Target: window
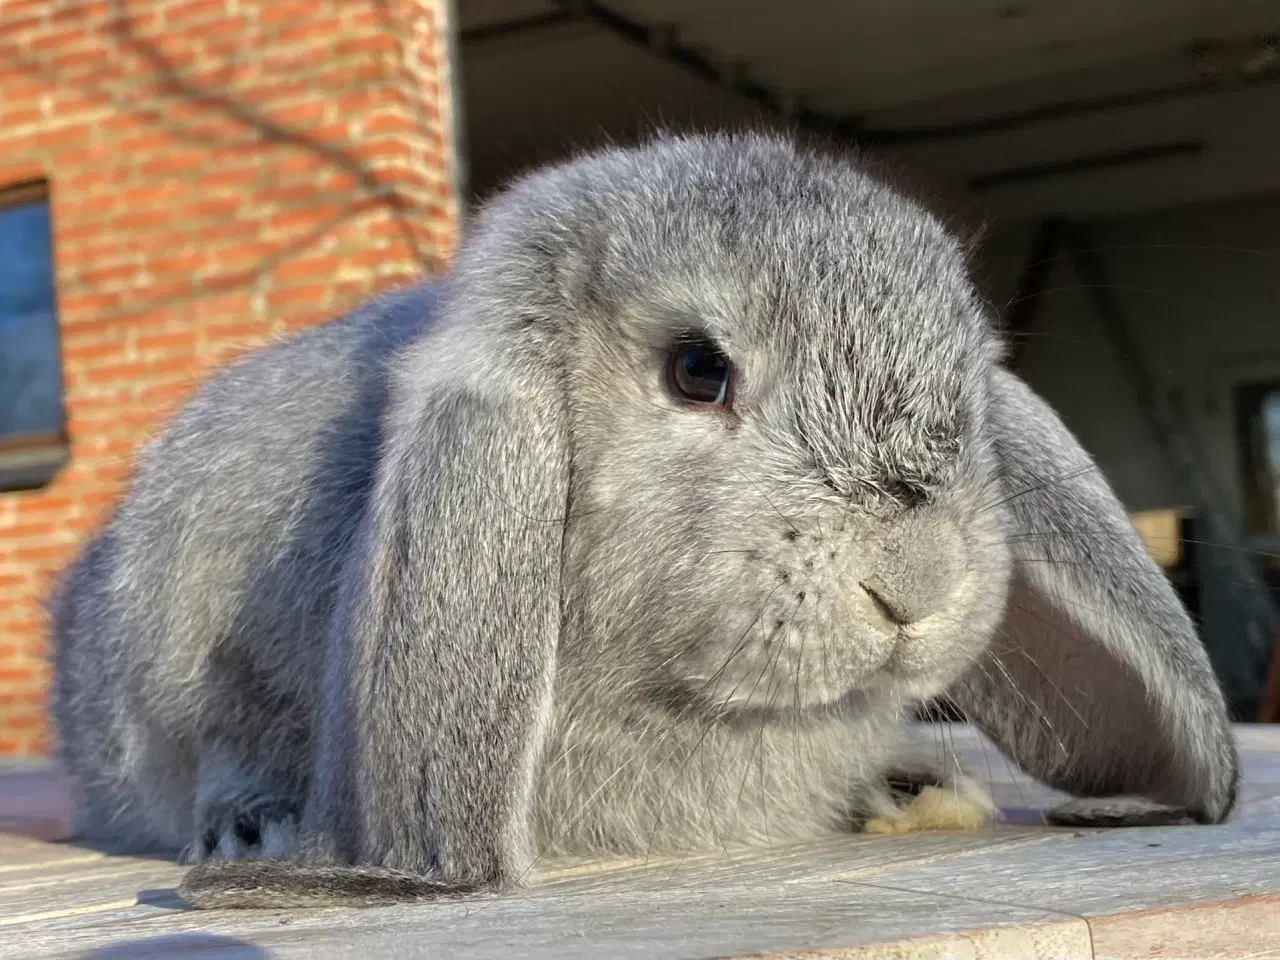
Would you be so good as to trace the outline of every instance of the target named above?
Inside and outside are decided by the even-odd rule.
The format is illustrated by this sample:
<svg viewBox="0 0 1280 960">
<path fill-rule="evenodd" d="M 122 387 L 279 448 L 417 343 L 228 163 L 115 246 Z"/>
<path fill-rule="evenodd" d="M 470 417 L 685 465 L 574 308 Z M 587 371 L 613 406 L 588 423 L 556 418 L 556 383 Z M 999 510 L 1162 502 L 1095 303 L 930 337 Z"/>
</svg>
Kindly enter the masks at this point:
<svg viewBox="0 0 1280 960">
<path fill-rule="evenodd" d="M 34 488 L 47 483 L 65 462 L 67 449 L 58 328 L 55 296 L 50 213 L 46 186 L 42 183 L 0 189 L 0 489 Z"/>
</svg>

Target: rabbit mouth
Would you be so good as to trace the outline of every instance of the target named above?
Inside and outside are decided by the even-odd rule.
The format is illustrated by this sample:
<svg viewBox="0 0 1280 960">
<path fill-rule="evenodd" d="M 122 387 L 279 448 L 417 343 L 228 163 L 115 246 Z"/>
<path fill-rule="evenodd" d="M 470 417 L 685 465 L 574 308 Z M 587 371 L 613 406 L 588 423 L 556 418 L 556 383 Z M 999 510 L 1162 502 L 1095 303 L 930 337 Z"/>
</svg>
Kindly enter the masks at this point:
<svg viewBox="0 0 1280 960">
<path fill-rule="evenodd" d="M 885 697 L 899 701 L 929 698 L 956 679 L 985 649 L 999 609 L 969 576 L 961 578 L 951 599 L 927 616 L 912 619 L 886 610 L 877 600 L 874 581 L 856 596 L 846 589 L 831 598 L 819 590 L 797 609 L 755 634 L 753 641 L 726 647 L 710 644 L 691 659 L 682 658 L 668 675 L 678 709 L 699 709 L 711 713 L 770 712 L 789 715 L 850 709 Z M 711 648 L 725 651 L 719 655 L 708 655 Z"/>
<path fill-rule="evenodd" d="M 852 711 L 887 698 L 901 699 L 905 691 L 931 679 L 928 669 L 914 669 L 918 662 L 907 650 L 916 643 L 904 629 L 891 636 L 880 634 L 849 638 L 791 638 L 783 650 L 763 644 L 753 649 L 739 650 L 737 656 L 717 665 L 714 670 L 689 672 L 657 695 L 664 705 L 684 712 L 693 709 L 713 715 L 748 714 L 759 719 L 764 714 L 790 717 Z"/>
</svg>

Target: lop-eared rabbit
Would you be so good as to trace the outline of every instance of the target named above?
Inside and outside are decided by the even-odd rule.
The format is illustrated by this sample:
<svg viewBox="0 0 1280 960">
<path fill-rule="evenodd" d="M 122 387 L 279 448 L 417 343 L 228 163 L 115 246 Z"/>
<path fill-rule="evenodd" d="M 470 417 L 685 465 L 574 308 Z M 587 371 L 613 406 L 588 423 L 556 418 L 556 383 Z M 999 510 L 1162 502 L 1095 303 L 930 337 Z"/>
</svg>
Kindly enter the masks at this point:
<svg viewBox="0 0 1280 960">
<path fill-rule="evenodd" d="M 1191 621 L 1095 465 L 1048 405 L 1003 365 L 1000 338 L 968 277 L 964 249 L 938 219 L 851 159 L 770 135 L 661 136 L 640 147 L 607 149 L 531 173 L 484 206 L 448 273 L 246 356 L 211 378 L 142 452 L 127 496 L 69 569 L 53 601 L 54 709 L 63 762 L 75 785 L 77 835 L 112 849 L 174 851 L 195 864 L 180 890 L 198 906 L 266 906 L 423 900 L 521 883 L 544 855 L 679 852 L 811 838 L 857 828 L 882 832 L 987 822 L 991 805 L 978 785 L 939 760 L 930 735 L 908 720 L 920 702 L 946 695 L 1022 769 L 1076 798 L 1052 814 L 1061 823 L 1219 822 L 1231 812 L 1238 764 L 1223 698 Z"/>
</svg>

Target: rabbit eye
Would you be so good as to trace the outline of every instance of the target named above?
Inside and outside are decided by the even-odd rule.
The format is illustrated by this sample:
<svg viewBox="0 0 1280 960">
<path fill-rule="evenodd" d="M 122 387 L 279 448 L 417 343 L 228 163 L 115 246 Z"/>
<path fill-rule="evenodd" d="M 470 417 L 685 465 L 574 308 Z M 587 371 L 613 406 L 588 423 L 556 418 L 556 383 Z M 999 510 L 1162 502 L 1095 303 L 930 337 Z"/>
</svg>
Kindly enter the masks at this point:
<svg viewBox="0 0 1280 960">
<path fill-rule="evenodd" d="M 682 343 L 670 355 L 668 375 L 670 386 L 676 396 L 690 405 L 726 409 L 731 405 L 732 366 L 727 357 L 713 344 L 700 341 Z"/>
</svg>

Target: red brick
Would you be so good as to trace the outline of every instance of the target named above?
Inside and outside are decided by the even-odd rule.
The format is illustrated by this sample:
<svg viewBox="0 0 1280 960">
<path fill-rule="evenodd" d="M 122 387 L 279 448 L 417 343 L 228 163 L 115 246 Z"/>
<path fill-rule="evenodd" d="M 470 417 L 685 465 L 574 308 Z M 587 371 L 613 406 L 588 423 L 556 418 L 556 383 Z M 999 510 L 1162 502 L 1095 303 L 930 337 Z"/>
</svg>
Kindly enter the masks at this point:
<svg viewBox="0 0 1280 960">
<path fill-rule="evenodd" d="M 97 25 L 108 18 L 111 12 L 110 0 L 64 0 L 52 4 L 47 0 L 31 0 L 31 2 L 45 8 L 48 20 L 51 25 L 70 24 L 83 28 L 88 25 Z M 16 5 L 14 0 L 8 0 L 8 8 Z"/>
<path fill-rule="evenodd" d="M 42 513 L 57 514 L 63 514 L 75 506 L 75 500 L 66 494 L 51 494 L 47 490 L 25 492 L 21 509 L 24 514 L 38 515 Z"/>
<path fill-rule="evenodd" d="M 206 22 L 213 19 L 226 17 L 230 12 L 226 0 L 182 0 L 182 2 L 166 4 L 164 8 L 164 23 L 166 28 L 180 30 L 190 25 L 189 21 Z"/>
<path fill-rule="evenodd" d="M 6 24 L 15 30 L 22 26 L 27 26 L 28 22 L 32 24 L 38 24 L 48 16 L 49 0 L 6 0 L 5 12 L 6 16 Z"/>
<path fill-rule="evenodd" d="M 85 287 L 92 287 L 102 284 L 109 284 L 115 281 L 124 281 L 134 279 L 139 272 L 139 267 L 132 263 L 107 264 L 82 266 L 77 272 L 77 282 Z"/>
<path fill-rule="evenodd" d="M 309 100 L 304 102 L 292 104 L 272 111 L 272 119 L 279 123 L 291 126 L 296 129 L 313 125 L 319 123 L 330 111 L 330 104 L 322 100 Z"/>
<path fill-rule="evenodd" d="M 225 15 L 204 24 L 200 28 L 197 43 L 206 53 L 215 54 L 225 48 L 226 52 L 242 51 L 249 40 L 258 39 L 253 35 L 256 29 L 249 18 L 243 15 L 229 16 Z"/>
<path fill-rule="evenodd" d="M 419 120 L 399 113 L 381 113 L 373 116 L 364 122 L 363 127 L 364 133 L 370 136 L 380 134 L 411 134 L 417 132 L 419 128 Z"/>
<path fill-rule="evenodd" d="M 127 28 L 128 32 L 135 38 L 143 35 L 160 27 L 162 22 L 159 11 L 153 10 L 146 11 L 139 5 L 131 4 L 126 8 L 122 6 L 113 8 L 113 13 L 118 9 L 123 16 L 118 18 L 113 16 L 110 22 L 119 25 L 117 29 Z"/>
<path fill-rule="evenodd" d="M 180 216 L 207 216 L 225 221 L 234 217 L 244 204 L 243 198 L 223 193 L 223 195 L 207 196 L 180 206 L 177 211 Z"/>
<path fill-rule="evenodd" d="M 248 165 L 226 169 L 221 169 L 203 174 L 200 179 L 200 183 L 204 188 L 214 190 L 227 187 L 244 187 L 260 179 L 262 175 L 258 167 Z"/>
<path fill-rule="evenodd" d="M 89 383 L 130 383 L 146 379 L 152 372 L 152 365 L 148 362 L 135 361 L 111 364 L 105 363 L 96 364 L 88 369 L 84 374 L 83 379 Z"/>
<path fill-rule="evenodd" d="M 413 109 L 412 101 L 401 91 L 387 86 L 361 89 L 340 94 L 333 100 L 339 112 L 346 114 L 363 114 L 371 112 L 378 107 L 393 106 Z"/>
<path fill-rule="evenodd" d="M 126 135 L 148 135 L 154 137 L 157 145 L 162 148 L 170 141 L 157 131 L 153 131 L 150 124 L 137 112 L 129 111 L 114 113 L 99 122 L 98 126 L 99 136 L 106 135 L 114 139 Z"/>
<path fill-rule="evenodd" d="M 307 95 L 313 91 L 313 85 L 303 80 L 290 77 L 276 78 L 260 82 L 240 94 L 240 99 L 246 103 L 256 105 L 277 103 Z"/>
<path fill-rule="evenodd" d="M 176 382 L 165 382 L 153 383 L 140 387 L 137 398 L 146 405 L 171 403 L 186 397 L 192 388 L 190 383 L 180 381 Z"/>
<path fill-rule="evenodd" d="M 307 204 L 320 198 L 327 198 L 328 193 L 317 180 L 309 180 L 282 186 L 274 186 L 259 190 L 257 196 L 265 203 L 275 204 L 281 206 L 293 207 Z"/>
<path fill-rule="evenodd" d="M 133 136 L 118 142 L 118 152 L 106 151 L 103 156 L 118 160 L 125 158 L 132 162 L 155 151 L 170 149 L 175 145 L 171 134 L 155 129 L 148 125 L 139 124 L 135 127 L 136 118 L 126 114 L 125 120 L 139 133 Z"/>
<path fill-rule="evenodd" d="M 364 63 L 357 63 L 347 69 L 346 76 L 351 80 L 366 82 L 386 82 L 389 78 L 386 64 L 378 60 Z"/>
<path fill-rule="evenodd" d="M 0 110 L 0 123 L 5 127 L 14 127 L 39 121 L 44 117 L 44 111 L 37 105 L 22 104 L 7 106 Z"/>
<path fill-rule="evenodd" d="M 273 274 L 278 281 L 288 281 L 302 279 L 323 279 L 341 268 L 344 258 L 336 255 L 325 255 L 290 260 L 278 265 Z"/>
<path fill-rule="evenodd" d="M 6 73 L 4 81 L 6 92 L 11 95 L 5 99 L 12 103 L 31 101 L 50 92 L 52 85 L 41 77 L 33 76 L 26 72 L 17 71 Z M 0 62 L 18 63 L 22 60 L 15 55 L 17 49 L 10 43 L 8 46 L 0 45 L 0 51 L 8 51 L 8 57 Z M 0 53 L 0 57 L 4 57 L 4 53 Z"/>
<path fill-rule="evenodd" d="M 5 725 L 8 729 L 19 733 L 42 728 L 46 720 L 41 712 L 28 710 L 20 712 L 15 712 L 6 718 Z M 34 673 L 22 679 L 29 679 Z"/>
<path fill-rule="evenodd" d="M 71 369 L 98 363 L 104 360 L 121 357 L 127 349 L 124 343 L 104 342 L 99 342 L 72 346 L 63 345 L 62 354 L 64 367 Z"/>
<path fill-rule="evenodd" d="M 356 35 L 340 40 L 331 47 L 331 52 L 335 57 L 380 55 L 386 58 L 397 57 L 403 54 L 404 44 L 399 38 L 382 32 L 370 35 Z"/>
<path fill-rule="evenodd" d="M 224 342 L 262 338 L 265 333 L 263 324 L 254 322 L 243 322 L 240 323 L 212 324 L 206 328 L 206 333 L 216 342 Z"/>
<path fill-rule="evenodd" d="M 419 147 L 400 137 L 381 137 L 362 143 L 361 155 L 367 159 L 416 161 Z"/>
<path fill-rule="evenodd" d="M 243 242 L 232 244 L 213 252 L 212 257 L 216 269 L 224 274 L 248 270 L 256 270 L 280 252 L 280 245 L 266 242 Z"/>
<path fill-rule="evenodd" d="M 28 691 L 26 692 L 8 693 L 0 694 L 0 707 L 9 709 L 34 706 L 43 706 L 47 701 L 47 697 L 44 693 L 37 691 Z M 9 656 L 16 656 L 19 648 L 11 647 L 7 650 L 13 651 Z M 0 658 L 4 658 L 6 648 L 0 648 Z"/>
<path fill-rule="evenodd" d="M 65 559 L 68 553 L 68 546 L 50 544 L 37 546 L 31 545 L 18 544 L 13 547 L 10 554 L 14 560 L 20 563 L 36 564 Z"/>
<path fill-rule="evenodd" d="M 118 199 L 122 209 L 134 209 L 140 206 L 161 206 L 173 201 L 182 196 L 191 192 L 191 188 L 185 184 L 169 182 L 158 182 L 142 179 L 138 185 L 112 192 L 111 194 Z"/>
<path fill-rule="evenodd" d="M 76 295 L 63 295 L 59 297 L 59 304 L 61 311 L 65 314 L 82 311 L 87 313 L 91 312 L 111 309 L 119 306 L 120 298 L 118 294 L 112 293 L 87 293 Z"/>
<path fill-rule="evenodd" d="M 193 293 L 195 289 L 194 279 L 188 277 L 184 279 L 173 278 L 163 281 L 153 281 L 138 291 L 139 295 L 144 297 L 150 302 L 161 302 L 172 299 L 187 296 Z"/>
<path fill-rule="evenodd" d="M 46 538 L 57 536 L 58 528 L 54 522 L 25 522 L 12 524 L 0 524 L 0 535 L 7 540 L 30 539 L 39 537 Z"/>
<path fill-rule="evenodd" d="M 263 6 L 258 12 L 258 21 L 264 25 L 309 19 L 314 16 L 317 8 L 316 4 L 303 0 L 275 0 Z"/>
<path fill-rule="evenodd" d="M 196 332 L 190 328 L 151 334 L 138 337 L 136 345 L 139 350 L 166 350 L 176 348 L 189 348 L 194 347 L 197 341 Z"/>
<path fill-rule="evenodd" d="M 313 126 L 306 131 L 307 135 L 311 140 L 338 146 L 346 150 L 350 145 L 351 125 L 345 120 L 339 120 L 334 122 Z M 331 165 L 333 161 L 327 156 L 318 154 L 315 158 L 323 168 Z"/>
<path fill-rule="evenodd" d="M 99 50 L 90 48 L 73 48 L 67 50 L 57 51 L 48 57 L 48 63 L 57 73 L 64 76 L 80 75 L 101 67 L 103 53 Z"/>
<path fill-rule="evenodd" d="M 97 464 L 93 470 L 94 479 L 101 483 L 118 483 L 126 480 L 132 467 L 128 464 L 111 462 Z"/>
<path fill-rule="evenodd" d="M 322 224 L 337 222 L 347 211 L 342 206 L 331 204 L 318 204 L 302 209 L 291 209 L 275 215 L 269 221 L 270 226 L 286 231 L 295 232 L 299 230 L 314 229 Z"/>
<path fill-rule="evenodd" d="M 114 230 L 126 232 L 164 226 L 172 222 L 175 213 L 171 209 L 157 208 L 148 209 L 136 207 L 118 215 L 110 221 L 109 227 Z"/>
<path fill-rule="evenodd" d="M 248 315 L 252 299 L 247 293 L 236 292 L 207 296 L 192 305 L 192 318 L 199 320 L 210 318 L 224 319 Z"/>
<path fill-rule="evenodd" d="M 35 149 L 45 151 L 56 150 L 62 147 L 81 146 L 90 140 L 90 127 L 86 124 L 74 124 L 46 128 L 38 132 L 28 135 L 28 145 Z"/>
<path fill-rule="evenodd" d="M 332 285 L 323 283 L 315 283 L 305 286 L 294 286 L 273 290 L 267 294 L 267 302 L 270 307 L 320 304 L 327 300 L 332 292 Z"/>
<path fill-rule="evenodd" d="M 85 508 L 97 510 L 115 503 L 119 495 L 117 491 L 108 489 L 96 489 L 82 494 L 80 502 Z"/>
<path fill-rule="evenodd" d="M 46 28 L 35 32 L 33 36 L 27 38 L 27 48 L 34 53 L 41 53 L 54 50 L 65 50 L 76 46 L 92 44 L 95 40 L 91 33 L 83 29 L 83 26 L 76 27 L 50 23 Z"/>
</svg>

